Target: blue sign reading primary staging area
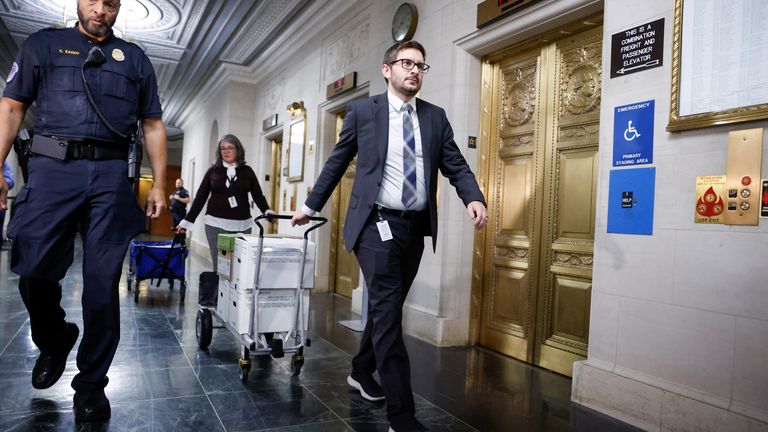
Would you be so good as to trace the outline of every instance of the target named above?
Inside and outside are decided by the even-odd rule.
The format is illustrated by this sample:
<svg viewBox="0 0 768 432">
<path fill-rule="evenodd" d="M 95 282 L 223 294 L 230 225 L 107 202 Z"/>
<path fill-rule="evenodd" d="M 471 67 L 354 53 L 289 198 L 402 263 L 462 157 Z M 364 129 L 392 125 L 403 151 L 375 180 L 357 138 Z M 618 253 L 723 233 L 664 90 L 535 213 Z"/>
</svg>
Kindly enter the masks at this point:
<svg viewBox="0 0 768 432">
<path fill-rule="evenodd" d="M 632 104 L 616 107 L 614 113 L 613 166 L 627 166 L 653 163 L 654 101 L 650 100 Z"/>
</svg>

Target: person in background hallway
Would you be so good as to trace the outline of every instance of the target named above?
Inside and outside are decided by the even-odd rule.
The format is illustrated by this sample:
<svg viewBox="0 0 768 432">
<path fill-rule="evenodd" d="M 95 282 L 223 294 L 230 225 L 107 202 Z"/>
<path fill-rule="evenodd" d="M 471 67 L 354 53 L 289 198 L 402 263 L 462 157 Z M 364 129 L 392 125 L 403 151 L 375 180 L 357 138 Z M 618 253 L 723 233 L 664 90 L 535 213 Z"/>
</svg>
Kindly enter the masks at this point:
<svg viewBox="0 0 768 432">
<path fill-rule="evenodd" d="M 9 192 L 15 186 L 13 168 L 9 165 L 7 161 L 4 161 L 2 165 L 3 176 L 8 186 Z M 4 232 L 4 225 L 6 213 L 6 210 L 0 210 L 0 243 L 3 243 L 5 241 Z"/>
<path fill-rule="evenodd" d="M 183 186 L 183 180 L 179 178 L 175 180 L 176 191 L 171 195 L 169 197 L 171 204 L 171 209 L 173 221 L 172 230 L 176 230 L 176 228 L 179 223 L 186 215 L 187 204 L 190 202 L 189 193 Z"/>
<path fill-rule="evenodd" d="M 357 169 L 351 193 L 344 232 L 345 248 L 355 252 L 363 272 L 369 295 L 369 314 L 358 352 L 352 361 L 352 370 L 347 382 L 369 401 L 386 400 L 390 431 L 401 432 L 428 430 L 415 419 L 415 409 L 410 380 L 410 365 L 402 333 L 402 307 L 418 269 L 424 246 L 424 236 L 432 236 L 433 251 L 436 246 L 437 224 L 436 190 L 438 169 L 449 180 L 466 206 L 468 214 L 476 229 L 484 228 L 488 219 L 484 198 L 470 169 L 454 141 L 452 129 L 443 109 L 415 97 L 429 68 L 424 47 L 415 40 L 396 44 L 386 51 L 381 70 L 387 85 L 387 92 L 349 104 L 339 139 L 301 210 L 294 213 L 291 223 L 301 225 L 324 206 L 353 158 L 357 155 Z M 380 375 L 381 387 L 373 378 L 375 370 Z"/>
<path fill-rule="evenodd" d="M 274 213 L 269 207 L 254 171 L 246 164 L 244 147 L 235 135 L 225 134 L 218 143 L 217 159 L 213 166 L 209 168 L 201 182 L 190 210 L 182 221 L 177 224 L 177 233 L 191 229 L 204 204 L 208 201 L 205 217 L 205 234 L 209 244 L 214 273 L 217 271 L 217 243 L 218 233 L 241 233 L 250 230 L 254 222 L 251 214 L 248 196 L 249 192 L 262 213 L 267 214 Z"/>
<path fill-rule="evenodd" d="M 77 354 L 78 373 L 72 381 L 75 422 L 94 422 L 109 419 L 112 411 L 104 390 L 108 383 L 107 373 L 114 357 L 120 337 L 119 281 L 129 241 L 144 229 L 145 215 L 137 204 L 128 175 L 129 135 L 142 128 L 154 176 L 154 184 L 148 195 L 147 215 L 157 219 L 164 208 L 164 183 L 167 154 L 166 135 L 153 67 L 141 48 L 114 36 L 112 31 L 120 6 L 120 0 L 77 0 L 78 24 L 73 28 L 50 28 L 33 33 L 23 44 L 10 70 L 0 107 L 0 162 L 4 162 L 29 107 L 33 107 L 35 131 L 28 168 L 29 180 L 15 198 L 16 212 L 9 225 L 8 236 L 13 239 L 11 251 L 11 270 L 20 275 L 19 290 L 30 317 L 32 339 L 41 352 L 32 371 L 32 385 L 38 389 L 48 388 L 56 383 L 64 371 L 68 355 L 78 339 L 80 331 L 76 324 L 65 321 L 66 311 L 61 307 L 62 289 L 60 283 L 73 261 L 75 237 L 79 229 L 83 244 L 83 268 L 82 302 L 83 334 Z M 107 128 L 89 101 L 81 76 L 82 70 L 95 103 L 115 130 Z M 7 209 L 8 183 L 0 178 L 0 209 Z"/>
</svg>

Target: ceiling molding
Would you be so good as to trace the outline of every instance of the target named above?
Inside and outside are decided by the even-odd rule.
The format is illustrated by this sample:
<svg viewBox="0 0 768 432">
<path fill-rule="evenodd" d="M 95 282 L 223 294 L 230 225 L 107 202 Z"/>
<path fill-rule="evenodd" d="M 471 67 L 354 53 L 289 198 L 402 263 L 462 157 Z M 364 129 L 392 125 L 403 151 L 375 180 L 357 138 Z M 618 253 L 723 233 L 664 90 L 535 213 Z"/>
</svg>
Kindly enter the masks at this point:
<svg viewBox="0 0 768 432">
<path fill-rule="evenodd" d="M 138 21 L 123 20 L 118 16 L 115 29 L 125 31 L 125 40 L 135 42 L 144 49 L 155 67 L 166 124 L 173 126 L 189 117 L 188 110 L 192 103 L 209 99 L 215 90 L 228 81 L 257 85 L 275 77 L 268 74 L 286 67 L 287 58 L 320 33 L 328 31 L 327 23 L 354 7 L 360 8 L 361 3 L 344 0 L 137 0 L 141 5 L 132 10 Z M 36 31 L 54 25 L 63 25 L 65 18 L 64 3 L 73 0 L 0 0 L 0 67 L 7 72 L 23 40 Z M 76 20 L 76 10 L 66 10 L 66 21 Z M 128 11 L 123 0 L 123 14 Z"/>
</svg>

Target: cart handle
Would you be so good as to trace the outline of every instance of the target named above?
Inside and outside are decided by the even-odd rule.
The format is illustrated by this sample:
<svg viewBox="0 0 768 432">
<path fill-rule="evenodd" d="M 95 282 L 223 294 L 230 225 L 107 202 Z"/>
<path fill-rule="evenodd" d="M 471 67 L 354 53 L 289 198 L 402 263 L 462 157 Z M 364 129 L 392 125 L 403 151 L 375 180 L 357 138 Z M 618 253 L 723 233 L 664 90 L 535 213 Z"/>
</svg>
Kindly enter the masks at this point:
<svg viewBox="0 0 768 432">
<path fill-rule="evenodd" d="M 258 216 L 253 220 L 259 229 L 259 237 L 263 239 L 263 227 L 258 220 L 264 219 L 271 220 L 278 219 L 291 220 L 293 215 L 283 215 L 272 213 L 268 214 L 263 214 Z M 318 222 L 309 227 L 304 233 L 304 239 L 308 239 L 308 234 L 312 231 L 327 223 L 329 221 L 324 217 L 311 216 L 307 218 L 311 221 Z"/>
</svg>

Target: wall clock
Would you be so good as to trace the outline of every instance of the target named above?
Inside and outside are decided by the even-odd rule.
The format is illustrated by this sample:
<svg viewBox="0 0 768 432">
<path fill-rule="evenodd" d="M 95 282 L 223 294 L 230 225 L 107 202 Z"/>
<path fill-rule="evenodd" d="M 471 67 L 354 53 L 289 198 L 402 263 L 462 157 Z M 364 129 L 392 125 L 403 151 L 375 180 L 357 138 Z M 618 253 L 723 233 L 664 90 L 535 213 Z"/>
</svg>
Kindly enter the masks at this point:
<svg viewBox="0 0 768 432">
<path fill-rule="evenodd" d="M 403 42 L 411 39 L 415 33 L 418 21 L 418 12 L 416 6 L 410 3 L 403 3 L 398 8 L 394 15 L 391 28 L 393 39 L 397 42 Z"/>
</svg>

